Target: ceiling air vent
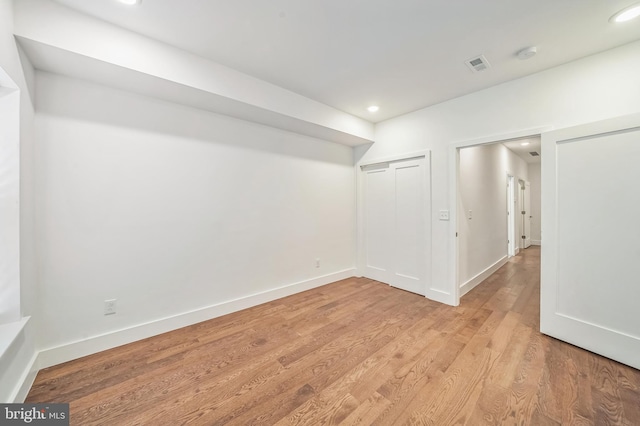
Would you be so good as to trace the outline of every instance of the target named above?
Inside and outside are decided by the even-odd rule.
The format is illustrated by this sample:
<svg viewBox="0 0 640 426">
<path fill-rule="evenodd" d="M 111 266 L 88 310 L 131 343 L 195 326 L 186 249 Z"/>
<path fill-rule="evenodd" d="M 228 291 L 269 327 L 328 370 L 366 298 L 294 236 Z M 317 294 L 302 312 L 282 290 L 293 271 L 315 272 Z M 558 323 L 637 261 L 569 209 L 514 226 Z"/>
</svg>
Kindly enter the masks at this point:
<svg viewBox="0 0 640 426">
<path fill-rule="evenodd" d="M 540 156 L 539 155 L 539 153 L 534 151 L 535 152 L 529 152 L 530 155 L 534 157 Z"/>
<path fill-rule="evenodd" d="M 468 59 L 470 60 L 465 61 L 466 65 L 474 72 L 478 72 L 483 71 L 489 68 L 490 66 L 489 62 L 487 60 L 484 56 L 485 55 L 481 55 L 474 58 Z"/>
</svg>

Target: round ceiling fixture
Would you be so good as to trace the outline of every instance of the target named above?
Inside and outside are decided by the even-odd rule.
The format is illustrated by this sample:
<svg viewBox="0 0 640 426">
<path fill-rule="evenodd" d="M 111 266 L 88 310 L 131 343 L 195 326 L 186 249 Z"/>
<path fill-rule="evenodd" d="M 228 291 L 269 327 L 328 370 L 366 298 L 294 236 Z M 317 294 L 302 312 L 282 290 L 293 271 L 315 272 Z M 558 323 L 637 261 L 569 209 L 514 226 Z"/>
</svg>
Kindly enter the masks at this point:
<svg viewBox="0 0 640 426">
<path fill-rule="evenodd" d="M 132 6 L 140 4 L 142 0 L 119 0 L 120 3 L 127 5 Z"/>
<path fill-rule="evenodd" d="M 379 110 L 379 106 L 375 105 L 372 105 L 367 108 L 367 109 L 369 112 L 374 113 L 378 111 Z"/>
<path fill-rule="evenodd" d="M 532 46 L 521 49 L 516 54 L 516 56 L 521 60 L 526 60 L 531 58 L 536 55 L 537 51 L 537 47 L 533 46 Z"/>
<path fill-rule="evenodd" d="M 640 3 L 636 4 L 628 7 L 618 12 L 612 16 L 609 20 L 611 22 L 619 23 L 628 21 L 640 16 Z"/>
<path fill-rule="evenodd" d="M 526 146 L 530 144 L 530 142 L 526 141 L 524 142 L 523 143 L 522 141 L 521 146 Z"/>
</svg>

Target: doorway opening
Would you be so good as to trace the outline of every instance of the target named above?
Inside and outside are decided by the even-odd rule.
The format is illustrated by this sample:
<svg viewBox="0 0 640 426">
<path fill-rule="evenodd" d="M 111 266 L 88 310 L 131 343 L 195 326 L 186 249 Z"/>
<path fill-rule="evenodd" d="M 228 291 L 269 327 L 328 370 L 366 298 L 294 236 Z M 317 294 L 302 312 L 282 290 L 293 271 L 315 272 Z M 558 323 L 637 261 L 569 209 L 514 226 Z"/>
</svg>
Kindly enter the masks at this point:
<svg viewBox="0 0 640 426">
<path fill-rule="evenodd" d="M 520 249 L 525 249 L 531 246 L 531 221 L 532 217 L 531 206 L 531 187 L 529 181 L 520 179 L 518 182 L 519 192 L 519 196 L 520 228 L 521 232 L 520 241 Z"/>
<path fill-rule="evenodd" d="M 471 143 L 456 147 L 456 213 L 455 217 L 456 237 L 455 249 L 456 269 L 455 273 L 458 298 L 474 288 L 504 265 L 508 259 L 531 245 L 532 240 L 540 240 L 539 236 L 533 237 L 531 233 L 531 220 L 540 220 L 540 213 L 531 210 L 535 199 L 540 197 L 540 191 L 532 195 L 530 169 L 535 169 L 536 182 L 532 186 L 539 189 L 541 140 L 538 132 L 517 137 Z"/>
</svg>

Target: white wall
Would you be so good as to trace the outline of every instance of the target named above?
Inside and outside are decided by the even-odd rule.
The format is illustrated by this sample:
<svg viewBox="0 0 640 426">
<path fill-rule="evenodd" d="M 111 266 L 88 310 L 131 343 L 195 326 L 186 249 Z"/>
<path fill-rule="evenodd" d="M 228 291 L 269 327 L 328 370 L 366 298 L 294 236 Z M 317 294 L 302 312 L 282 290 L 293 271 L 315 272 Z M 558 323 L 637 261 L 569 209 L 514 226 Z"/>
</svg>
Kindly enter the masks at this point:
<svg viewBox="0 0 640 426">
<path fill-rule="evenodd" d="M 450 222 L 438 220 L 438 210 L 451 208 L 450 168 L 450 144 L 483 138 L 505 139 L 506 134 L 549 126 L 559 128 L 640 111 L 640 52 L 640 42 L 635 42 L 612 50 L 430 107 L 380 123 L 376 127 L 376 143 L 370 146 L 356 148 L 356 158 L 365 161 L 426 149 L 432 150 L 433 261 L 433 287 L 449 293 L 451 302 L 455 304 L 455 276 L 453 266 L 452 245 L 455 240 L 455 226 Z"/>
<path fill-rule="evenodd" d="M 20 269 L 22 309 L 22 315 L 34 315 L 34 310 L 36 287 L 36 277 L 35 258 L 33 234 L 34 230 L 34 197 L 33 166 L 34 146 L 33 125 L 34 109 L 29 89 L 32 84 L 30 80 L 33 74 L 33 69 L 30 63 L 19 53 L 12 33 L 13 25 L 13 5 L 11 0 L 0 0 L 0 67 L 5 70 L 18 87 L 20 92 L 20 236 L 21 265 Z"/>
<path fill-rule="evenodd" d="M 20 291 L 20 220 L 19 197 L 20 157 L 19 153 L 20 145 L 19 135 L 20 121 L 19 110 L 20 106 L 20 91 L 0 86 L 0 236 L 0 300 L 0 325 L 21 320 Z M 0 73 L 4 71 L 0 67 Z"/>
<path fill-rule="evenodd" d="M 44 350 L 266 292 L 288 285 L 318 279 L 314 286 L 354 273 L 355 190 L 352 148 L 51 74 L 37 72 L 37 112 L 36 120 L 37 152 L 38 244 L 43 322 L 40 342 Z M 117 315 L 103 316 L 103 301 L 117 298 Z M 53 354 L 44 361 L 45 365 L 66 358 Z M 89 352 L 102 348 L 99 343 L 84 348 Z M 315 258 L 320 258 L 320 268 L 315 267 Z"/>
<path fill-rule="evenodd" d="M 32 370 L 35 354 L 34 327 L 38 318 L 35 306 L 37 289 L 34 245 L 33 170 L 33 106 L 29 92 L 28 79 L 32 74 L 31 64 L 22 61 L 13 37 L 13 2 L 9 0 L 0 0 L 0 66 L 17 86 L 20 91 L 20 214 L 19 222 L 20 278 L 20 315 L 34 317 L 17 336 L 3 357 L 0 358 L 0 376 L 2 383 L 0 390 L 0 401 L 12 401 L 16 398 L 21 399 L 20 392 L 24 390 L 22 384 L 33 379 L 34 375 Z"/>
<path fill-rule="evenodd" d="M 469 147 L 460 149 L 459 178 L 458 236 L 459 252 L 459 281 L 464 294 L 485 278 L 483 272 L 500 267 L 507 259 L 507 173 L 522 179 L 528 179 L 527 163 L 501 144 L 492 144 Z"/>
<path fill-rule="evenodd" d="M 529 175 L 529 179 L 531 186 L 531 204 L 530 209 L 532 217 L 531 222 L 531 236 L 532 244 L 537 245 L 541 245 L 541 167 L 541 163 L 533 163 L 528 165 Z"/>
</svg>

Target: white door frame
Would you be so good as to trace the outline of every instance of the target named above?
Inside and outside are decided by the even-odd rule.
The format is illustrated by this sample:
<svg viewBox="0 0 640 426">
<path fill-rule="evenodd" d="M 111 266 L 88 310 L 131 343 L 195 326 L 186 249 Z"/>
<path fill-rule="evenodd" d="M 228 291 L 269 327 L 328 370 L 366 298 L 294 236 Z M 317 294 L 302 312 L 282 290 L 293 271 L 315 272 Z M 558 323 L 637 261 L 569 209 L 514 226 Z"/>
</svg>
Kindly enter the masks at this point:
<svg viewBox="0 0 640 426">
<path fill-rule="evenodd" d="M 525 199 L 525 188 L 526 182 L 524 178 L 519 177 L 517 182 L 518 186 L 518 206 L 517 210 L 518 224 L 518 232 L 517 238 L 518 242 L 517 246 L 518 248 L 517 252 L 524 250 L 525 246 L 523 237 L 525 233 L 525 214 L 521 213 L 526 210 Z"/>
<path fill-rule="evenodd" d="M 359 162 L 355 165 L 356 181 L 356 192 L 357 251 L 356 255 L 357 261 L 357 276 L 363 276 L 365 259 L 364 224 L 364 181 L 362 173 L 362 168 L 381 163 L 394 162 L 424 157 L 430 175 L 431 171 L 431 150 L 421 150 L 387 157 L 371 159 Z M 431 215 L 432 208 L 431 203 L 431 191 L 430 176 L 426 176 L 427 180 L 425 188 L 427 192 L 425 199 L 426 206 L 425 211 L 426 216 L 425 221 L 426 257 L 426 267 L 427 271 L 425 277 L 426 284 L 425 295 L 430 299 L 445 303 L 449 302 L 437 292 L 430 289 L 432 281 L 432 270 L 431 266 L 432 258 L 432 251 L 431 230 L 432 226 Z"/>
<path fill-rule="evenodd" d="M 462 148 L 479 145 L 484 145 L 503 142 L 508 140 L 528 137 L 540 135 L 553 129 L 552 125 L 541 127 L 520 130 L 476 139 L 453 142 L 449 145 L 449 211 L 450 227 L 449 238 L 450 278 L 449 287 L 451 294 L 451 304 L 455 306 L 459 305 L 460 295 L 459 270 L 459 251 L 457 233 L 457 223 L 458 217 L 457 206 L 457 202 L 459 195 L 459 170 L 460 166 L 459 151 Z"/>
<path fill-rule="evenodd" d="M 526 236 L 522 240 L 522 245 L 523 249 L 530 247 L 531 243 L 531 192 L 530 184 L 529 180 L 523 180 L 523 205 L 525 213 L 523 216 L 523 236 Z"/>
<path fill-rule="evenodd" d="M 507 172 L 507 230 L 508 240 L 507 249 L 508 257 L 512 257 L 516 255 L 516 243 L 517 239 L 516 234 L 516 222 L 515 195 L 514 195 L 516 178 L 511 173 Z"/>
</svg>

